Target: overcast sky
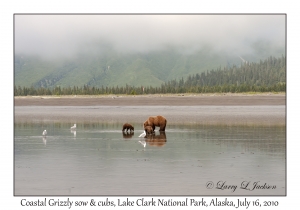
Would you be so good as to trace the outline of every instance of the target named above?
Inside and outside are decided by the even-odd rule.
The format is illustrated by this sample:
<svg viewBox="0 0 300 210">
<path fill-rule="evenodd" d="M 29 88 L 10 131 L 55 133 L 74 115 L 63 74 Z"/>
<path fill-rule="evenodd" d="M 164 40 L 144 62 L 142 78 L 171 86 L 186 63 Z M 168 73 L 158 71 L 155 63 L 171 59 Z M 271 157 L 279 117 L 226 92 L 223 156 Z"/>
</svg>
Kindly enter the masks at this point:
<svg viewBox="0 0 300 210">
<path fill-rule="evenodd" d="M 253 43 L 259 41 L 268 41 L 273 47 L 285 47 L 285 15 L 20 15 L 16 14 L 14 19 L 15 35 L 15 52 L 45 55 L 71 55 L 80 50 L 92 49 L 87 47 L 95 46 L 95 43 L 103 42 L 108 43 L 116 50 L 123 52 L 147 52 L 153 50 L 159 50 L 166 46 L 175 46 L 184 51 L 191 51 L 199 49 L 204 45 L 212 45 L 214 49 L 220 50 L 235 51 L 240 54 L 251 50 Z"/>
</svg>

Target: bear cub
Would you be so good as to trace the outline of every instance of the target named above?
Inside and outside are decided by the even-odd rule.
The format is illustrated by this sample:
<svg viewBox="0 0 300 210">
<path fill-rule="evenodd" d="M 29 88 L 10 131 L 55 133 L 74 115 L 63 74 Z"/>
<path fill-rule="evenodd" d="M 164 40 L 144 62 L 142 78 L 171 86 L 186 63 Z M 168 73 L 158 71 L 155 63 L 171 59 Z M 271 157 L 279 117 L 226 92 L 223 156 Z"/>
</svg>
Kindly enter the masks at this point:
<svg viewBox="0 0 300 210">
<path fill-rule="evenodd" d="M 149 134 L 153 134 L 156 132 L 154 132 L 152 127 L 150 126 L 145 126 L 144 129 L 147 135 Z"/>
<path fill-rule="evenodd" d="M 130 132 L 134 131 L 134 127 L 130 124 L 129 123 L 125 123 L 123 126 L 122 132 L 123 131 L 124 133 L 125 129 L 127 133 L 129 129 Z"/>
</svg>

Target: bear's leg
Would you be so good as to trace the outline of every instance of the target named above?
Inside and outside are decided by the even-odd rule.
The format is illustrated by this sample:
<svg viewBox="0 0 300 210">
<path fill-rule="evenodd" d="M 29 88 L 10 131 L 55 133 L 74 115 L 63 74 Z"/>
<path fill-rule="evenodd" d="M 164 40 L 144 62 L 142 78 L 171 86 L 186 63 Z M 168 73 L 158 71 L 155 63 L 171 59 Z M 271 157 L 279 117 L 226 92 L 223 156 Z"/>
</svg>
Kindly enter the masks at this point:
<svg viewBox="0 0 300 210">
<path fill-rule="evenodd" d="M 166 125 L 163 125 L 161 126 L 159 131 L 165 131 L 165 129 Z"/>
</svg>

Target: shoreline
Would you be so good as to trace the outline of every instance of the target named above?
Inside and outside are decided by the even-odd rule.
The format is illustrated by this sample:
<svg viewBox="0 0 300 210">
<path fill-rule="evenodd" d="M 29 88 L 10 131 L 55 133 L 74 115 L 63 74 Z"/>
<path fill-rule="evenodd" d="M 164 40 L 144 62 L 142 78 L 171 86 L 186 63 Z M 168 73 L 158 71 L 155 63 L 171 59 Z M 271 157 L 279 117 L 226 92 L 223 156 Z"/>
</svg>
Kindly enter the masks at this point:
<svg viewBox="0 0 300 210">
<path fill-rule="evenodd" d="M 254 93 L 256 94 L 248 93 L 215 93 L 213 94 L 165 94 L 143 95 L 96 95 L 88 96 L 90 95 L 70 96 L 20 96 L 14 97 L 14 106 L 164 106 L 162 105 L 171 106 L 194 106 L 209 105 L 232 106 L 245 106 L 268 105 L 286 105 L 286 93 Z"/>
<path fill-rule="evenodd" d="M 130 95 L 80 96 L 36 96 L 14 97 L 14 122 L 40 122 L 44 123 L 51 122 L 78 123 L 132 123 L 141 128 L 142 123 L 150 116 L 162 115 L 166 117 L 169 125 L 184 124 L 223 125 L 252 125 L 271 126 L 275 125 L 286 126 L 286 95 L 282 93 L 277 94 L 269 93 L 263 94 L 188 94 L 148 95 L 128 96 Z"/>
</svg>

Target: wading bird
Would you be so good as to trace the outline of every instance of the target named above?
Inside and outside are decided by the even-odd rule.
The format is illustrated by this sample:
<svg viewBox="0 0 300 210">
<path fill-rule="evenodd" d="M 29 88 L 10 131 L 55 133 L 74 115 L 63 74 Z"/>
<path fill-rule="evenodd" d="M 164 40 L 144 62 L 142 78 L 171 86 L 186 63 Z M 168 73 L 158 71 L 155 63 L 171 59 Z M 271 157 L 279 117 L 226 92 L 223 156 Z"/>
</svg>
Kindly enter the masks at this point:
<svg viewBox="0 0 300 210">
<path fill-rule="evenodd" d="M 76 129 L 76 124 L 73 124 L 75 125 L 70 128 L 72 129 Z"/>
<path fill-rule="evenodd" d="M 146 136 L 146 132 L 145 131 L 138 137 L 145 137 Z"/>
</svg>

